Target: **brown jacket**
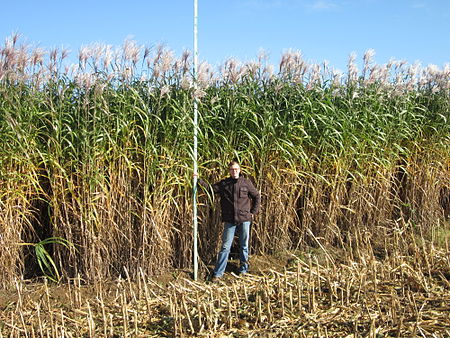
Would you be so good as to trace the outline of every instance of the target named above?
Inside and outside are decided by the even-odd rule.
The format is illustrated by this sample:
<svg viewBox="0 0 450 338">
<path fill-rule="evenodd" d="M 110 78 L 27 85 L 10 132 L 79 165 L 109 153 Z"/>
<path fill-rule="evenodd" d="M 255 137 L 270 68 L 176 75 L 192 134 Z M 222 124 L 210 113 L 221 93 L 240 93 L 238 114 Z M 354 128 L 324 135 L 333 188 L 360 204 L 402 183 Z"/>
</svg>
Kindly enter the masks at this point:
<svg viewBox="0 0 450 338">
<path fill-rule="evenodd" d="M 247 221 L 252 221 L 252 215 L 256 215 L 259 210 L 261 199 L 259 191 L 257 190 L 249 179 L 240 176 L 237 180 L 231 177 L 224 179 L 217 183 L 212 185 L 213 191 L 221 196 L 221 201 L 222 221 L 229 223 L 241 223 Z"/>
</svg>

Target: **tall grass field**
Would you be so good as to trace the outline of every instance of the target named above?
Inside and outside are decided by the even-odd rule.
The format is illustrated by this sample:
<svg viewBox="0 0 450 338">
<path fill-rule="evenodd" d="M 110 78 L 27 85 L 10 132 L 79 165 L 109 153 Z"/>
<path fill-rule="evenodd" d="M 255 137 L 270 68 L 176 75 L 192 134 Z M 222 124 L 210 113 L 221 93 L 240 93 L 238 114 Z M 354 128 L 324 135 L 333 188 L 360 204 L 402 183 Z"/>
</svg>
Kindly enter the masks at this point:
<svg viewBox="0 0 450 338">
<path fill-rule="evenodd" d="M 1 319 L 0 333 L 21 336 L 32 332 L 57 336 L 96 336 L 164 334 L 193 335 L 208 332 L 230 334 L 234 332 L 299 332 L 300 336 L 315 332 L 320 336 L 360 335 L 450 334 L 450 270 L 450 66 L 424 66 L 396 60 L 380 65 L 375 63 L 372 49 L 359 60 L 351 54 L 346 72 L 335 71 L 329 64 L 309 64 L 297 50 L 284 53 L 278 65 L 270 65 L 264 53 L 245 63 L 231 58 L 216 68 L 203 61 L 199 67 L 198 88 L 194 93 L 191 58 L 188 50 L 179 57 L 163 46 L 145 47 L 127 39 L 121 48 L 97 44 L 82 47 L 74 64 L 66 50 L 48 50 L 23 44 L 16 35 L 7 38 L 0 51 L 0 286 L 18 295 L 13 307 L 18 311 Z M 170 272 L 191 269 L 192 259 L 193 98 L 199 101 L 199 176 L 213 184 L 227 175 L 227 162 L 236 158 L 262 195 L 262 208 L 252 226 L 251 249 L 252 257 L 274 257 L 287 250 L 293 257 L 282 271 L 263 272 L 243 282 L 241 277 L 215 288 L 187 280 L 171 282 L 170 290 L 162 291 L 149 280 Z M 46 245 L 46 250 L 61 283 L 68 285 L 71 307 L 78 307 L 83 314 L 55 310 L 52 316 L 42 314 L 33 325 L 23 318 L 37 318 L 23 298 L 28 282 L 43 274 L 31 245 L 54 236 L 74 245 Z M 201 274 L 206 275 L 214 262 L 220 242 L 221 226 L 218 199 L 207 189 L 199 190 L 199 253 Z M 82 296 L 80 279 L 89 285 L 119 279 L 113 309 Z M 47 281 L 40 307 L 55 309 Z M 345 320 L 340 313 L 325 311 L 348 308 Z M 95 289 L 96 295 L 111 296 L 105 290 Z M 152 322 L 158 316 L 169 319 Z"/>
</svg>

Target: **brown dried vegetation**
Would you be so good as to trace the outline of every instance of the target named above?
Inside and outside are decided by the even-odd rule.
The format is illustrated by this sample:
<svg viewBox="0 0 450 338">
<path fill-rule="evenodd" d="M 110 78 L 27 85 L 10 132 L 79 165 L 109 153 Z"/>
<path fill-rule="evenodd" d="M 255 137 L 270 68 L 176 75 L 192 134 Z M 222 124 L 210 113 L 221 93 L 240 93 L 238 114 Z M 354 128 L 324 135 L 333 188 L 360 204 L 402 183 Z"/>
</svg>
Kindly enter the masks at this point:
<svg viewBox="0 0 450 338">
<path fill-rule="evenodd" d="M 308 65 L 298 52 L 287 52 L 282 58 L 277 75 L 263 57 L 246 65 L 229 59 L 218 73 L 205 63 L 200 68 L 199 91 L 193 93 L 189 52 L 177 59 L 166 48 L 144 49 L 127 40 L 122 49 L 96 45 L 81 48 L 77 65 L 66 66 L 67 51 L 34 49 L 21 45 L 15 35 L 0 48 L 0 280 L 0 336 L 171 336 L 175 335 L 396 336 L 449 336 L 449 309 L 450 123 L 450 68 L 409 66 L 399 61 L 379 66 L 372 63 L 373 51 L 366 53 L 362 75 L 358 71 L 352 55 L 346 79 L 323 65 Z M 194 282 L 182 271 L 190 268 L 192 256 L 192 97 L 199 97 L 199 175 L 209 183 L 222 179 L 229 158 L 237 158 L 262 194 L 262 209 L 252 226 L 253 274 L 243 278 L 228 277 L 217 284 Z M 199 242 L 200 272 L 206 276 L 216 254 L 221 230 L 217 202 L 207 188 L 199 193 Z M 74 246 L 50 245 L 46 247 L 62 277 L 59 284 L 37 283 L 40 274 L 34 255 L 25 245 L 57 236 L 71 242 Z M 291 252 L 290 260 L 273 267 L 254 263 L 273 260 L 279 252 Z M 175 275 L 163 282 L 162 276 Z"/>
</svg>

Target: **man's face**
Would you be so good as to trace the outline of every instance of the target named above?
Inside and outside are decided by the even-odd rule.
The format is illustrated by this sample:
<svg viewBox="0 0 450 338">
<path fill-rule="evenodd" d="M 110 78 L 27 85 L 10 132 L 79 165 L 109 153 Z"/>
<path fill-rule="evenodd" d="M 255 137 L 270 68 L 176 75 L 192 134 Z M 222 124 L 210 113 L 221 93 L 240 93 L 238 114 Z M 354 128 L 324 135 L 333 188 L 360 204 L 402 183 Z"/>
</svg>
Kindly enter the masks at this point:
<svg viewBox="0 0 450 338">
<path fill-rule="evenodd" d="M 236 164 L 235 164 L 231 166 L 230 165 L 229 170 L 230 174 L 232 178 L 237 179 L 239 178 L 240 168 L 240 166 Z"/>
</svg>

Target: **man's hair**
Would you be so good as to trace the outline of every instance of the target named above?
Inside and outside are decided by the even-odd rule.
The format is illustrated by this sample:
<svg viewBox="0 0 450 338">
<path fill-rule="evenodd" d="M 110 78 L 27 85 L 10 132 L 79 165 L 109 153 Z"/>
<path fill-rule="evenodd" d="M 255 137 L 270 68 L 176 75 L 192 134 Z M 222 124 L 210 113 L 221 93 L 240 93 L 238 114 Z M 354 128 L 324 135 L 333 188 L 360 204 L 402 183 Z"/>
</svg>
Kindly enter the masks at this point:
<svg viewBox="0 0 450 338">
<path fill-rule="evenodd" d="M 238 161 L 234 160 L 233 160 L 228 164 L 228 168 L 232 167 L 234 165 L 238 165 L 240 168 L 240 165 Z"/>
</svg>

